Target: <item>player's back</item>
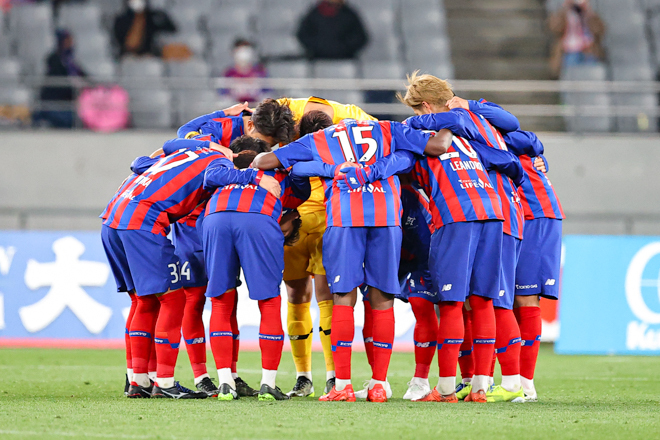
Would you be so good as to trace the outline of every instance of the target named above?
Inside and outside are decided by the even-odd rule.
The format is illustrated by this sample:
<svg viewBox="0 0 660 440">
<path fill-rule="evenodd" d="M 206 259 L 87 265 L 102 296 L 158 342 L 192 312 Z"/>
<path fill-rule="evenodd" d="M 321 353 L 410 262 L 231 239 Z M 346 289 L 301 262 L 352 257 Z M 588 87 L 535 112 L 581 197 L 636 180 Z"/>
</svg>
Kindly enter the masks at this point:
<svg viewBox="0 0 660 440">
<path fill-rule="evenodd" d="M 211 195 L 202 188 L 205 168 L 213 161 L 224 158 L 221 153 L 205 148 L 199 148 L 194 150 L 184 149 L 162 158 L 146 171 L 124 188 L 108 215 L 104 224 L 115 229 L 136 229 L 145 230 L 162 235 L 171 222 L 187 215 L 201 202 Z"/>
<path fill-rule="evenodd" d="M 438 157 L 426 157 L 416 163 L 414 170 L 415 179 L 430 197 L 430 207 L 435 227 L 439 228 L 449 223 L 469 221 L 494 220 L 503 220 L 503 216 L 500 201 L 495 189 L 477 153 L 466 139 L 454 136 L 452 143 L 446 153 Z"/>
<path fill-rule="evenodd" d="M 283 209 L 295 209 L 309 197 L 310 188 L 308 178 L 295 178 L 286 171 L 275 170 L 259 171 L 258 176 L 272 176 L 281 184 L 281 198 L 276 197 L 257 184 L 238 184 L 234 183 L 217 188 L 207 204 L 206 215 L 218 212 L 229 211 L 258 213 L 270 216 L 279 221 Z"/>
<path fill-rule="evenodd" d="M 419 270 L 428 270 L 428 258 L 431 236 L 435 230 L 432 219 L 428 198 L 421 188 L 416 184 L 412 184 L 402 185 L 401 191 L 402 211 L 402 251 L 400 267 L 400 273 L 403 272 L 407 273 Z"/>
</svg>

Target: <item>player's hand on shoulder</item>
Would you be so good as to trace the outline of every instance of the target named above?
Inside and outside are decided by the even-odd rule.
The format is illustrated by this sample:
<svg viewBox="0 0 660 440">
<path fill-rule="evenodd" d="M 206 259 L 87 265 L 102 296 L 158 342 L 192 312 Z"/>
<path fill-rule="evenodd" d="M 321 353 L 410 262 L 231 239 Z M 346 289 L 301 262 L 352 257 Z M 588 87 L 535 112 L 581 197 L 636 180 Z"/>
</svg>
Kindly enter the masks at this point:
<svg viewBox="0 0 660 440">
<path fill-rule="evenodd" d="M 228 158 L 228 159 L 233 161 L 234 155 L 234 153 L 230 149 L 226 147 L 213 142 L 209 142 L 209 148 L 213 150 L 217 151 L 221 153 Z"/>
<path fill-rule="evenodd" d="M 469 104 L 468 100 L 466 100 L 457 96 L 455 96 L 447 102 L 447 106 L 451 109 L 460 108 L 467 110 L 469 110 Z"/>
<path fill-rule="evenodd" d="M 536 157 L 534 160 L 533 165 L 536 169 L 546 174 L 547 170 L 544 160 L 540 157 Z"/>
<path fill-rule="evenodd" d="M 263 175 L 258 185 L 267 191 L 277 198 L 281 197 L 281 186 L 279 182 L 274 177 L 267 175 Z"/>
<path fill-rule="evenodd" d="M 236 104 L 223 110 L 226 116 L 237 116 L 241 114 L 244 110 L 248 110 L 248 103 L 246 100 L 245 102 L 238 104 Z"/>
</svg>

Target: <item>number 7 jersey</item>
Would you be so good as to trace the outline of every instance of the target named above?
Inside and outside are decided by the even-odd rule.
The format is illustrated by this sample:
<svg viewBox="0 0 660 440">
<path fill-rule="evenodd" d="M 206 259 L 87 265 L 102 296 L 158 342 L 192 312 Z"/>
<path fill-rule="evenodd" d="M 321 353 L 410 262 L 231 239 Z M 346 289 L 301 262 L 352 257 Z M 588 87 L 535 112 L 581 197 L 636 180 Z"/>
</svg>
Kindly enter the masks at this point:
<svg viewBox="0 0 660 440">
<path fill-rule="evenodd" d="M 405 150 L 422 155 L 430 135 L 397 122 L 385 121 L 360 121 L 346 119 L 338 124 L 305 136 L 294 142 L 274 152 L 284 167 L 288 168 L 298 162 L 311 161 L 321 161 L 330 165 L 339 165 L 346 162 L 353 162 L 365 167 L 399 150 Z M 326 201 L 326 222 L 328 227 L 371 227 L 400 226 L 401 211 L 400 186 L 398 177 L 392 176 L 386 179 L 376 181 L 354 190 L 341 191 L 332 178 L 327 177 L 323 179 Z"/>
</svg>

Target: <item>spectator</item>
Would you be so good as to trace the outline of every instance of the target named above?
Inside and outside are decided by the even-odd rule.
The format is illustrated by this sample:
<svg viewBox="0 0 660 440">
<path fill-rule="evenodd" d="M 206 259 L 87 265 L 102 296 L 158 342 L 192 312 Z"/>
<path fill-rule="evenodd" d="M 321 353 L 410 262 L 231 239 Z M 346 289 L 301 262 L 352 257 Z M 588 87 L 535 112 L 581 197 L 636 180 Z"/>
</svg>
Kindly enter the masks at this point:
<svg viewBox="0 0 660 440">
<path fill-rule="evenodd" d="M 120 50 L 120 57 L 128 54 L 141 56 L 146 55 L 161 56 L 161 49 L 156 43 L 156 35 L 161 32 L 172 32 L 176 31 L 176 27 L 166 12 L 159 10 L 151 9 L 148 0 L 126 0 L 125 10 L 115 18 L 114 25 L 114 35 Z"/>
<path fill-rule="evenodd" d="M 41 91 L 41 101 L 46 103 L 46 109 L 37 113 L 34 118 L 34 122 L 43 124 L 44 122 L 53 127 L 60 128 L 72 128 L 74 124 L 74 115 L 73 102 L 76 96 L 73 85 L 77 82 L 79 87 L 85 83 L 80 79 L 86 76 L 84 71 L 75 60 L 74 41 L 70 33 L 66 30 L 61 29 L 56 31 L 57 48 L 47 57 L 47 77 L 71 77 L 70 85 L 64 85 L 44 86 Z"/>
<path fill-rule="evenodd" d="M 550 17 L 550 28 L 556 35 L 558 39 L 552 52 L 551 61 L 551 68 L 558 77 L 562 67 L 598 62 L 604 55 L 601 43 L 605 30 L 604 22 L 592 8 L 588 0 L 566 0 L 562 8 Z"/>
<path fill-rule="evenodd" d="M 229 78 L 239 78 L 243 80 L 236 86 L 230 89 L 223 90 L 222 94 L 231 97 L 232 102 L 257 102 L 262 100 L 267 91 L 255 84 L 254 78 L 263 78 L 267 76 L 267 72 L 261 63 L 259 62 L 257 52 L 251 43 L 244 39 L 237 39 L 234 44 L 233 51 L 234 65 L 224 72 L 223 76 Z"/>
<path fill-rule="evenodd" d="M 297 38 L 304 47 L 310 59 L 346 59 L 355 58 L 359 51 L 368 43 L 368 36 L 360 18 L 356 12 L 342 0 L 322 0 L 307 13 L 300 23 L 297 33 Z"/>
</svg>

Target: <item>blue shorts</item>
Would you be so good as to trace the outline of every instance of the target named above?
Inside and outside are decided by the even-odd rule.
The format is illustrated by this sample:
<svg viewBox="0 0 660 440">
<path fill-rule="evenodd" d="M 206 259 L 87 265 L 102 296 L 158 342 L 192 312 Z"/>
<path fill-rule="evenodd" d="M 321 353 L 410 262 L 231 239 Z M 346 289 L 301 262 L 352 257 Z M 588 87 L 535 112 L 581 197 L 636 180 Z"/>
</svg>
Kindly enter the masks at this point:
<svg viewBox="0 0 660 440">
<path fill-rule="evenodd" d="M 400 292 L 398 273 L 401 249 L 402 232 L 399 226 L 391 227 L 327 227 L 323 237 L 323 262 L 329 286 L 332 293 L 347 293 L 363 284 L 376 288 L 386 293 L 395 295 Z"/>
<path fill-rule="evenodd" d="M 180 269 L 179 260 L 174 251 L 174 247 L 167 237 L 140 230 L 117 230 L 104 225 L 101 231 L 103 246 L 112 270 L 119 292 L 129 292 L 135 290 L 138 296 L 162 293 L 171 290 L 181 289 Z"/>
<path fill-rule="evenodd" d="M 516 266 L 517 266 L 523 241 L 508 234 L 503 234 L 500 285 L 499 297 L 493 300 L 493 306 L 511 310 L 513 306 L 515 291 L 515 282 Z"/>
<path fill-rule="evenodd" d="M 282 282 L 284 266 L 284 238 L 279 225 L 271 216 L 262 214 L 227 211 L 210 214 L 205 217 L 202 228 L 203 232 L 203 244 L 207 273 L 209 277 L 206 297 L 218 297 L 231 288 L 236 287 L 240 269 L 242 267 L 251 299 L 256 300 L 270 299 L 280 295 L 280 286 Z"/>
<path fill-rule="evenodd" d="M 421 270 L 408 273 L 406 277 L 400 280 L 401 293 L 396 297 L 406 302 L 413 297 L 425 299 L 435 304 L 439 302 L 439 297 L 437 291 L 434 287 L 430 272 L 427 270 Z"/>
<path fill-rule="evenodd" d="M 183 287 L 197 287 L 206 286 L 207 280 L 204 262 L 204 257 L 201 237 L 197 228 L 183 223 L 174 223 L 172 226 L 172 242 L 175 247 L 175 253 L 180 261 L 180 268 L 182 283 Z"/>
<path fill-rule="evenodd" d="M 526 220 L 524 226 L 524 238 L 517 267 L 515 280 L 516 286 L 515 294 L 520 296 L 539 295 L 549 299 L 558 299 L 561 258 L 562 221 L 557 219 L 544 218 Z"/>
<path fill-rule="evenodd" d="M 459 301 L 464 302 L 471 294 L 493 299 L 499 297 L 503 227 L 503 221 L 475 221 L 450 223 L 441 227 L 432 235 L 429 259 L 429 269 L 438 293 L 440 301 Z"/>
</svg>

